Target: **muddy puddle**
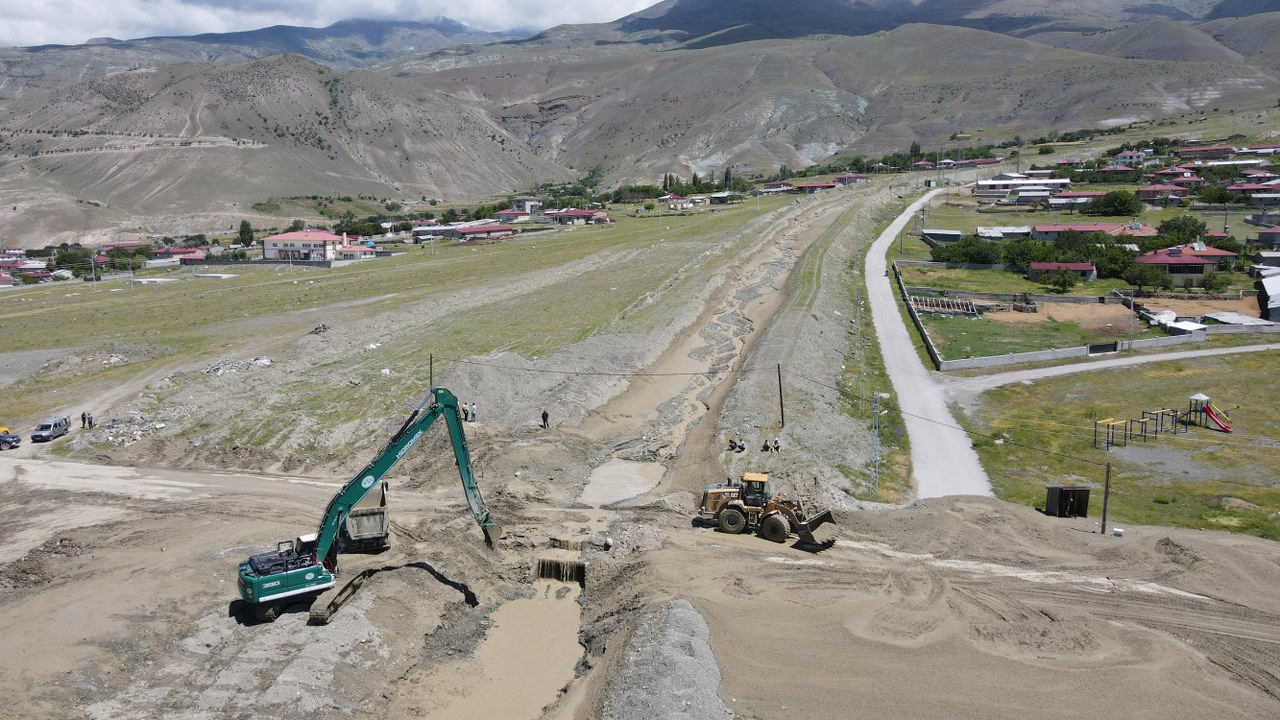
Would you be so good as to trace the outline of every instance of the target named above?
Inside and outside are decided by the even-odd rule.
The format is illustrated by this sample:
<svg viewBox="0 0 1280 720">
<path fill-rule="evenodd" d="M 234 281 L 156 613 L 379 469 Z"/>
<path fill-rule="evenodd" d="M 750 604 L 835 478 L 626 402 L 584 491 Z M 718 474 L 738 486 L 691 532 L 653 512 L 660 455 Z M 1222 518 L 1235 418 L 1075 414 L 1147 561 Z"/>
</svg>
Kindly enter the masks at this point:
<svg viewBox="0 0 1280 720">
<path fill-rule="evenodd" d="M 437 720 L 472 720 L 476 718 L 533 719 L 542 716 L 544 708 L 554 702 L 573 679 L 575 667 L 584 650 L 577 640 L 580 624 L 580 608 L 576 601 L 580 590 L 577 586 L 553 581 L 535 581 L 536 597 L 505 603 L 490 616 L 493 622 L 482 642 L 471 657 L 430 671 L 428 676 L 414 683 L 416 698 L 407 698 L 409 707 Z"/>
<path fill-rule="evenodd" d="M 614 459 L 596 468 L 589 477 L 587 486 L 578 498 L 579 503 L 598 508 L 642 495 L 657 486 L 666 471 L 662 465 L 654 463 L 644 463 Z"/>
</svg>

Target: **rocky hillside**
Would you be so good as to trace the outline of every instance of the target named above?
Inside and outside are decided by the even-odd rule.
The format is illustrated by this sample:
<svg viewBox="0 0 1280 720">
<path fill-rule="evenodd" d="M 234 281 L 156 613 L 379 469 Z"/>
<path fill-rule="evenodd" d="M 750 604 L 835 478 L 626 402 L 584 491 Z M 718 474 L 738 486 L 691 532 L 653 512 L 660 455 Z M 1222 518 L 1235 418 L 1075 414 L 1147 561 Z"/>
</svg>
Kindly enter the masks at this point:
<svg viewBox="0 0 1280 720">
<path fill-rule="evenodd" d="M 771 173 L 782 165 L 798 168 L 842 154 L 874 153 L 939 142 L 962 129 L 981 142 L 1058 129 L 1112 125 L 1209 109 L 1273 107 L 1280 90 L 1280 12 L 1234 17 L 1252 6 L 1245 2 L 1175 0 L 1138 6 L 1107 0 L 1071 3 L 982 0 L 813 0 L 798 8 L 760 0 L 730 4 L 700 0 L 670 0 L 611 23 L 557 27 L 530 38 L 423 50 L 438 43 L 485 39 L 454 23 L 343 23 L 321 31 L 280 28 L 229 35 L 0 51 L 0 208 L 0 239 L 23 245 L 76 240 L 119 227 L 200 233 L 238 222 L 250 205 L 274 197 L 311 194 L 359 194 L 406 200 L 494 197 L 603 166 L 608 183 L 655 182 L 665 173 Z"/>
</svg>

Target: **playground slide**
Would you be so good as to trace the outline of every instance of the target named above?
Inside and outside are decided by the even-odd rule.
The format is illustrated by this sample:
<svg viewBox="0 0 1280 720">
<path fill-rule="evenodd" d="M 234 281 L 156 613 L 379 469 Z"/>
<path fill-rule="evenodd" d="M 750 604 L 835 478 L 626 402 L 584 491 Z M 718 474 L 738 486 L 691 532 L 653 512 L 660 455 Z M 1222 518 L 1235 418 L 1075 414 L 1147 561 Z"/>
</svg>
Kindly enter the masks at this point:
<svg viewBox="0 0 1280 720">
<path fill-rule="evenodd" d="M 1207 417 L 1223 431 L 1228 433 L 1232 432 L 1232 426 L 1224 421 L 1219 413 L 1212 405 L 1204 406 L 1204 411 Z"/>
</svg>

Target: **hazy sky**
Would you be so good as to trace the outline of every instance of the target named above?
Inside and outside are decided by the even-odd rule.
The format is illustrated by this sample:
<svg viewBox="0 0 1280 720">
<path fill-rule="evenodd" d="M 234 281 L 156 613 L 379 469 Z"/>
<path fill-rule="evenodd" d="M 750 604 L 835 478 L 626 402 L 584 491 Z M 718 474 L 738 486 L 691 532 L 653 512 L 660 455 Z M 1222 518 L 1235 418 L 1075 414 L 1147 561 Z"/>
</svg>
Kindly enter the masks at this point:
<svg viewBox="0 0 1280 720">
<path fill-rule="evenodd" d="M 347 0 L 5 0 L 0 7 L 0 47 L 27 46 L 47 44 L 80 44 L 94 37 L 129 39 L 161 35 L 177 36 L 250 30 L 276 25 L 323 27 L 353 17 L 380 19 L 423 20 L 444 16 L 487 31 L 526 27 L 542 29 L 565 23 L 607 22 L 655 4 L 660 0 L 467 0 L 463 2 L 439 0 L 363 0 L 355 4 Z"/>
</svg>

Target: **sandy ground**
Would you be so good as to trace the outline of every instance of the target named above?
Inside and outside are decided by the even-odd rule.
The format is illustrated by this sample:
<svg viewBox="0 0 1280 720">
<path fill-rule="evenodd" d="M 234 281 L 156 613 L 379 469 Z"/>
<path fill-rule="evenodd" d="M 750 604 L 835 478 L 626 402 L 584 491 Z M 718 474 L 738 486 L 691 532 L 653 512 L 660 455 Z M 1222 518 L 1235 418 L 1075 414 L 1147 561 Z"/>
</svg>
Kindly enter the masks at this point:
<svg viewBox="0 0 1280 720">
<path fill-rule="evenodd" d="M 1140 323 L 1123 304 L 1041 303 L 1037 313 L 1007 312 L 988 312 L 982 316 L 987 319 L 1010 323 L 1031 323 L 1055 321 L 1074 323 L 1086 329 L 1122 335 L 1130 331 L 1131 323 Z M 1144 301 L 1145 305 L 1154 312 L 1169 310 L 1175 312 L 1180 317 L 1198 317 L 1208 313 L 1229 311 L 1256 318 L 1261 316 L 1257 301 L 1253 297 L 1236 300 L 1190 300 L 1153 298 Z"/>
<path fill-rule="evenodd" d="M 701 277 L 670 325 L 640 337 L 604 333 L 566 351 L 533 360 L 498 354 L 453 367 L 441 382 L 479 405 L 482 419 L 466 428 L 486 498 L 507 534 L 491 551 L 467 514 L 443 433 L 425 439 L 392 475 L 394 548 L 378 556 L 346 556 L 343 570 L 380 569 L 327 627 L 308 627 L 304 608 L 258 625 L 235 598 L 234 568 L 246 556 L 313 527 L 320 509 L 361 458 L 316 468 L 284 455 L 216 455 L 177 438 L 189 415 L 210 398 L 249 405 L 299 362 L 335 362 L 392 333 L 393 322 L 428 322 L 431 303 L 349 329 L 293 340 L 245 338 L 237 350 L 280 358 L 274 365 L 225 376 L 188 373 L 140 378 L 138 387 L 111 388 L 111 414 L 169 422 L 96 465 L 56 460 L 47 445 L 0 453 L 0 548 L 0 623 L 6 630 L 0 669 L 0 718 L 549 718 L 782 718 L 1079 717 L 1280 717 L 1280 545 L 1230 534 L 1129 526 L 1123 538 L 1099 535 L 1092 519 L 1057 520 L 989 498 L 937 498 L 902 508 L 872 508 L 850 501 L 843 466 L 858 467 L 868 459 L 867 428 L 842 413 L 833 395 L 850 343 L 852 262 L 888 213 L 887 193 L 861 189 L 816 196 L 766 216 L 726 238 L 740 262 Z M 784 492 L 809 495 L 836 509 L 838 523 L 820 528 L 824 550 L 724 534 L 691 522 L 701 484 L 749 469 L 768 469 Z M 606 254 L 467 297 L 506 300 L 582 273 L 608 272 L 618 255 Z M 509 382 L 517 367 L 570 369 L 580 356 L 612 361 L 622 376 L 527 375 Z M 583 585 L 535 578 L 538 559 L 585 563 Z M 753 443 L 779 436 L 783 453 L 724 453 L 729 434 Z M 547 396 L 574 399 L 556 408 L 550 431 L 531 423 Z M 777 366 L 787 391 L 785 427 L 777 411 Z"/>
</svg>

